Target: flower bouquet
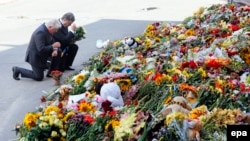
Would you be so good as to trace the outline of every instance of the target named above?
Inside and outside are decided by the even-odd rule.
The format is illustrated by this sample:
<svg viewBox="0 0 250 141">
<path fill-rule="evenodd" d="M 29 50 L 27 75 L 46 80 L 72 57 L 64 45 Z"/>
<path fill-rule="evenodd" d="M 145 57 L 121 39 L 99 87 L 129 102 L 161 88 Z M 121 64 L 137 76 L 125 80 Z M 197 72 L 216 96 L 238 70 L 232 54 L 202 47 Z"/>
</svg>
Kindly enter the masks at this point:
<svg viewBox="0 0 250 141">
<path fill-rule="evenodd" d="M 81 40 L 87 38 L 85 37 L 86 31 L 82 26 L 78 26 L 78 28 L 77 26 L 74 35 L 75 33 L 75 35 L 72 42 L 80 41 Z"/>
</svg>

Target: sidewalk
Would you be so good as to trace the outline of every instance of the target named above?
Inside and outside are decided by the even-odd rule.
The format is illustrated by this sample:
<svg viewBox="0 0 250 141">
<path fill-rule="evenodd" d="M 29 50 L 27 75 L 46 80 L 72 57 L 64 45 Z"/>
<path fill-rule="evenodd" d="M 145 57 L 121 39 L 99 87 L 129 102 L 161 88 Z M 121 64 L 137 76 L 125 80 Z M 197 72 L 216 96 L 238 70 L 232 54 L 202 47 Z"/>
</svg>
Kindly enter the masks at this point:
<svg viewBox="0 0 250 141">
<path fill-rule="evenodd" d="M 0 31 L 1 32 L 0 39 L 0 44 L 21 44 L 28 41 L 31 33 L 37 26 L 46 20 L 50 18 L 58 18 L 64 13 L 70 11 L 74 13 L 76 17 L 76 23 L 79 25 L 84 25 L 92 23 L 97 21 L 101 19 L 108 19 L 131 20 L 141 20 L 164 21 L 181 21 L 185 18 L 192 15 L 196 10 L 202 6 L 209 6 L 213 4 L 220 3 L 225 3 L 228 1 L 222 0 L 192 0 L 192 2 L 188 1 L 178 0 L 126 0 L 128 1 L 120 0 L 107 0 L 103 1 L 97 0 L 73 0 L 75 1 L 62 0 L 0 0 L 0 3 L 6 3 L 3 5 L 0 4 L 0 18 L 1 22 Z M 13 40 L 13 33 L 21 30 L 27 27 L 30 27 L 28 31 L 24 31 L 28 34 L 23 34 L 22 36 L 18 37 Z M 150 9 L 146 11 L 142 9 Z"/>
</svg>

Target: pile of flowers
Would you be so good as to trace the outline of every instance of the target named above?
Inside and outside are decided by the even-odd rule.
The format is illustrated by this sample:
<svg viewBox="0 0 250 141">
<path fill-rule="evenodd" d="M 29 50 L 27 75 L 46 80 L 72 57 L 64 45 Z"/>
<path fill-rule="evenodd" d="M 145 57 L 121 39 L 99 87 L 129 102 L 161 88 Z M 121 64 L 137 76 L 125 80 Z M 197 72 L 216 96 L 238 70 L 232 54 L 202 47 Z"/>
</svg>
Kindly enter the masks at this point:
<svg viewBox="0 0 250 141">
<path fill-rule="evenodd" d="M 250 122 L 246 120 L 249 115 L 250 108 L 249 104 L 250 80 L 249 70 L 250 60 L 250 6 L 237 7 L 233 4 L 207 6 L 199 9 L 191 16 L 186 18 L 182 23 L 174 25 L 164 22 L 156 22 L 147 26 L 144 33 L 135 37 L 128 37 L 133 39 L 137 46 L 131 47 L 126 38 L 120 40 L 110 41 L 100 53 L 90 58 L 91 64 L 87 66 L 80 73 L 75 75 L 55 91 L 46 95 L 41 98 L 42 103 L 38 111 L 31 112 L 26 114 L 23 122 L 17 130 L 21 140 L 71 141 L 84 140 L 93 141 L 102 140 L 129 141 L 136 140 L 140 141 L 151 140 L 226 140 L 226 131 L 227 125 L 242 124 L 249 124 Z M 124 107 L 110 107 L 112 101 L 98 102 L 99 84 L 113 82 L 119 85 L 124 103 Z"/>
</svg>

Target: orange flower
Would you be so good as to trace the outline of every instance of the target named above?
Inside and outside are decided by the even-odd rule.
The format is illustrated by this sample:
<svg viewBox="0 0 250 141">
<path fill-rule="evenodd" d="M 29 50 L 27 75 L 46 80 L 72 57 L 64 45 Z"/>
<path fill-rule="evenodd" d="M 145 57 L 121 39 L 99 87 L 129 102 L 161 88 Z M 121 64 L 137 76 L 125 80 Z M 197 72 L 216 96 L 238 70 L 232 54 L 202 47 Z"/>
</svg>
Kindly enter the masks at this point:
<svg viewBox="0 0 250 141">
<path fill-rule="evenodd" d="M 205 63 L 207 66 L 207 67 L 211 67 L 216 69 L 222 67 L 222 66 L 226 66 L 229 65 L 230 61 L 230 59 L 228 58 L 210 58 L 206 60 Z"/>
<path fill-rule="evenodd" d="M 160 72 L 156 72 L 155 76 L 153 78 L 154 82 L 155 80 L 156 85 L 160 85 L 162 82 L 162 74 Z"/>
<path fill-rule="evenodd" d="M 184 90 L 192 91 L 195 95 L 196 94 L 198 93 L 195 87 L 193 86 L 191 86 L 185 83 L 181 83 L 179 86 L 179 90 L 183 91 Z"/>
<path fill-rule="evenodd" d="M 193 110 L 189 113 L 189 117 L 192 119 L 197 119 L 201 116 L 204 116 L 208 114 L 208 111 L 206 106 L 204 105 L 198 107 L 194 109 L 191 109 Z"/>
<path fill-rule="evenodd" d="M 223 88 L 224 82 L 222 80 L 218 79 L 215 81 L 215 86 L 216 90 L 217 90 L 222 93 L 224 92 Z"/>
</svg>

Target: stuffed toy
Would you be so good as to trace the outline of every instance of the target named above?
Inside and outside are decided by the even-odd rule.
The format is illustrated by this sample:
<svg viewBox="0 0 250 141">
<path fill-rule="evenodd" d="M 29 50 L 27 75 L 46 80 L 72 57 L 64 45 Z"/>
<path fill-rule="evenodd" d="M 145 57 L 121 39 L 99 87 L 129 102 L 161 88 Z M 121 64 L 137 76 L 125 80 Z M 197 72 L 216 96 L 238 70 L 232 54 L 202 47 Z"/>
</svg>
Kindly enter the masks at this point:
<svg viewBox="0 0 250 141">
<path fill-rule="evenodd" d="M 73 89 L 74 88 L 70 85 L 62 85 L 59 90 L 60 93 L 62 97 L 68 96 L 69 94 Z"/>
<path fill-rule="evenodd" d="M 170 114 L 176 112 L 180 112 L 184 114 L 188 115 L 189 113 L 192 109 L 190 105 L 188 103 L 187 99 L 183 98 L 185 97 L 179 96 L 177 96 L 173 98 L 171 102 L 164 106 L 164 107 L 160 113 L 161 116 L 165 117 Z"/>
<path fill-rule="evenodd" d="M 107 105 L 113 108 L 117 108 L 122 107 L 124 106 L 124 102 L 122 97 L 121 95 L 121 91 L 119 86 L 114 82 L 109 82 L 111 83 L 107 83 L 103 84 L 100 90 L 100 96 L 98 96 L 96 97 L 96 101 L 102 104 Z"/>
<path fill-rule="evenodd" d="M 200 133 L 199 133 L 202 127 L 202 123 L 199 120 L 195 119 L 186 119 L 188 120 L 184 120 L 183 123 L 183 128 L 186 134 L 186 137 L 188 141 L 190 141 L 196 139 L 196 141 L 200 141 L 201 140 L 200 137 Z"/>
<path fill-rule="evenodd" d="M 124 39 L 124 43 L 127 45 L 131 48 L 135 48 L 139 46 L 139 43 L 134 39 L 136 38 L 131 37 L 127 37 Z"/>
<path fill-rule="evenodd" d="M 122 67 L 121 67 L 119 71 L 120 73 L 124 73 L 128 74 L 129 77 L 134 84 L 137 80 L 136 76 L 134 74 L 133 70 L 129 67 L 124 66 Z"/>
</svg>

